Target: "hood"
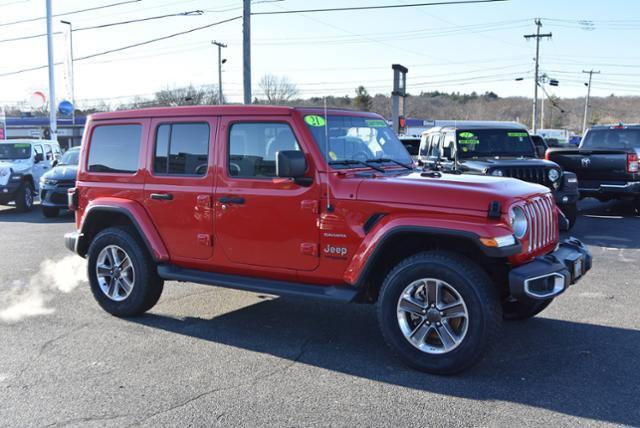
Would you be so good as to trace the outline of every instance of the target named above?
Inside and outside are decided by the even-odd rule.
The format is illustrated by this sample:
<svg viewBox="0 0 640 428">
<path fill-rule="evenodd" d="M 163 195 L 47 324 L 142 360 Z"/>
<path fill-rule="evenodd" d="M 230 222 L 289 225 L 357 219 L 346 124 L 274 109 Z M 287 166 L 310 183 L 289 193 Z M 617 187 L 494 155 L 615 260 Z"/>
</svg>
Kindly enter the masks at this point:
<svg viewBox="0 0 640 428">
<path fill-rule="evenodd" d="M 4 159 L 0 161 L 0 169 L 4 169 L 6 168 L 10 169 L 15 173 L 22 173 L 28 170 L 32 167 L 32 163 L 30 159 L 26 159 L 8 160 Z"/>
<path fill-rule="evenodd" d="M 65 180 L 75 180 L 77 175 L 78 167 L 75 165 L 61 165 L 57 166 L 46 173 L 42 176 L 48 179 Z"/>
<path fill-rule="evenodd" d="M 485 157 L 487 158 L 468 159 L 464 159 L 459 162 L 464 169 L 483 173 L 486 169 L 503 168 L 510 168 L 543 167 L 547 168 L 558 167 L 556 163 L 547 160 L 535 158 L 533 158 L 499 157 L 501 158 L 491 157 Z"/>
<path fill-rule="evenodd" d="M 357 196 L 359 200 L 431 206 L 436 206 L 487 212 L 490 202 L 499 201 L 504 206 L 517 199 L 525 199 L 536 195 L 549 193 L 549 189 L 543 186 L 509 178 L 478 175 L 449 174 L 444 173 L 439 177 L 423 177 L 420 172 L 414 172 L 403 176 L 377 177 L 363 180 L 358 189 Z"/>
</svg>

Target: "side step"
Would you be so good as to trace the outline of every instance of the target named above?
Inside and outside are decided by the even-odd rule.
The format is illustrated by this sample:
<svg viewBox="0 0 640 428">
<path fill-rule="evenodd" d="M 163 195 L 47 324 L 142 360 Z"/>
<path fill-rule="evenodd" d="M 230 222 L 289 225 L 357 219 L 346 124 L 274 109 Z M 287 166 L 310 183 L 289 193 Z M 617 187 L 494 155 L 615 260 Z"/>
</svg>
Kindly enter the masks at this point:
<svg viewBox="0 0 640 428">
<path fill-rule="evenodd" d="M 157 267 L 158 275 L 165 280 L 191 282 L 242 290 L 283 296 L 304 297 L 323 299 L 346 302 L 350 302 L 354 300 L 359 290 L 346 286 L 333 286 L 311 285 L 291 282 L 215 273 L 204 271 L 181 268 L 173 265 L 162 264 Z"/>
</svg>

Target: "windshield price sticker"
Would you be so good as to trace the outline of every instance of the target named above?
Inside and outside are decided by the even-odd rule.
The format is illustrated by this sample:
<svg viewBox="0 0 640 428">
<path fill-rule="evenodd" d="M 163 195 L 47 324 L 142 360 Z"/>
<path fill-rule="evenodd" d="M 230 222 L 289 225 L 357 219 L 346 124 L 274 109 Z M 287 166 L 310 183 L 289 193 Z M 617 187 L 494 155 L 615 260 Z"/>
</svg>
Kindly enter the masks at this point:
<svg viewBox="0 0 640 428">
<path fill-rule="evenodd" d="M 385 127 L 387 127 L 386 121 L 378 119 L 376 120 L 365 120 L 367 126 L 374 128 Z"/>
<path fill-rule="evenodd" d="M 324 118 L 324 117 L 317 115 L 309 115 L 304 117 L 304 119 L 307 124 L 314 127 L 321 127 L 325 126 L 326 122 Z"/>
<path fill-rule="evenodd" d="M 509 137 L 526 137 L 529 135 L 525 132 L 508 132 L 507 135 Z"/>
<path fill-rule="evenodd" d="M 30 148 L 30 144 L 28 143 L 17 143 L 13 145 L 15 146 L 13 147 L 20 148 Z"/>
</svg>

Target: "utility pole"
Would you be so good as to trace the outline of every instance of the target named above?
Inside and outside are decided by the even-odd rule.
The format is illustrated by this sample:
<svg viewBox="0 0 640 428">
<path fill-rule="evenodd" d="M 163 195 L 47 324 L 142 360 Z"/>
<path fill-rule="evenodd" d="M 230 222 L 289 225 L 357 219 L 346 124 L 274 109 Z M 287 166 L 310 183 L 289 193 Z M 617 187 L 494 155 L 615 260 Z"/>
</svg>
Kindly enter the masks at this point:
<svg viewBox="0 0 640 428">
<path fill-rule="evenodd" d="M 251 47 L 250 36 L 251 2 L 251 0 L 243 0 L 243 70 L 244 104 L 251 104 L 252 100 L 251 87 L 251 55 L 250 51 Z"/>
<path fill-rule="evenodd" d="M 51 0 L 46 0 L 46 18 L 47 36 L 48 58 L 49 97 L 49 103 L 50 129 L 51 133 L 50 138 L 57 141 L 57 130 L 55 96 L 55 84 L 54 67 L 53 42 L 52 19 L 52 9 Z"/>
<path fill-rule="evenodd" d="M 221 49 L 227 47 L 227 45 L 216 41 L 212 41 L 212 44 L 217 46 L 218 48 L 218 70 L 219 84 L 218 88 L 219 96 L 219 104 L 224 104 L 223 92 L 222 87 L 222 67 L 223 61 L 221 55 Z"/>
<path fill-rule="evenodd" d="M 583 73 L 588 74 L 589 74 L 589 79 L 588 84 L 586 84 L 588 89 L 585 101 L 585 105 L 583 123 L 582 132 L 583 136 L 585 132 L 587 127 L 588 108 L 589 106 L 590 94 L 593 74 L 600 74 L 600 71 L 594 71 L 593 69 L 588 71 L 583 70 Z"/>
<path fill-rule="evenodd" d="M 73 47 L 73 30 L 71 22 L 62 20 L 60 22 L 69 26 L 69 31 L 68 35 L 69 39 L 69 53 L 68 51 L 69 59 L 69 77 L 70 83 L 71 101 L 73 106 L 72 113 L 72 125 L 75 125 L 75 115 L 76 103 L 75 98 L 74 75 L 74 70 Z"/>
<path fill-rule="evenodd" d="M 549 33 L 541 34 L 540 32 L 542 25 L 541 19 L 538 18 L 534 20 L 537 27 L 535 34 L 523 35 L 528 40 L 535 37 L 536 41 L 535 71 L 534 82 L 534 91 L 533 110 L 532 125 L 533 133 L 537 132 L 536 131 L 538 114 L 538 102 L 539 68 L 539 47 L 540 39 L 545 38 L 551 38 L 553 33 Z"/>
</svg>

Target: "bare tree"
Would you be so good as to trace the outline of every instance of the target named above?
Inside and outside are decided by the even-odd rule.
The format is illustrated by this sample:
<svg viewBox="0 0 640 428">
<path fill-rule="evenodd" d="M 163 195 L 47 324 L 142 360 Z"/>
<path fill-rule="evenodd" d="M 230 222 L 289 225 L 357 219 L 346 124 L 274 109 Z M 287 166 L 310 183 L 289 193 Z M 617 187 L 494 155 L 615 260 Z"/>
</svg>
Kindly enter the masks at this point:
<svg viewBox="0 0 640 428">
<path fill-rule="evenodd" d="M 295 97 L 299 94 L 297 87 L 287 76 L 277 76 L 270 74 L 266 74 L 260 79 L 259 86 L 263 92 L 267 102 L 270 104 L 283 104 Z"/>
</svg>

